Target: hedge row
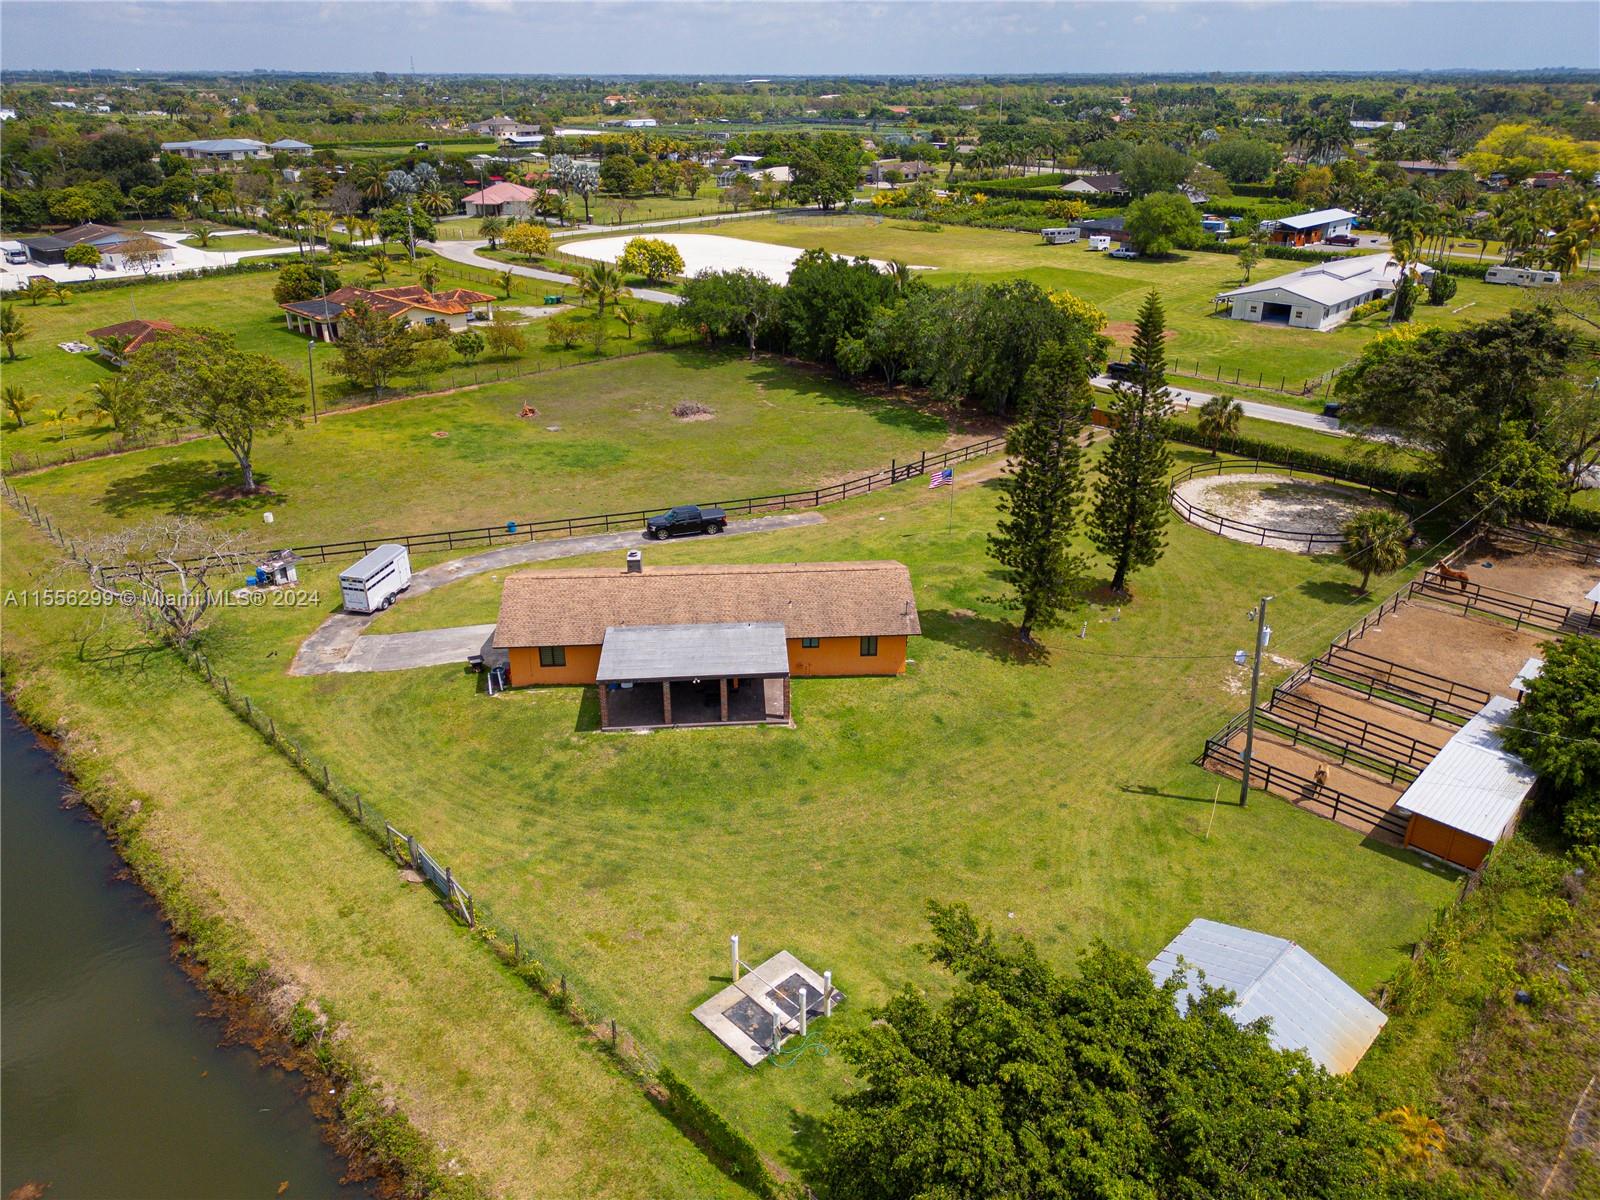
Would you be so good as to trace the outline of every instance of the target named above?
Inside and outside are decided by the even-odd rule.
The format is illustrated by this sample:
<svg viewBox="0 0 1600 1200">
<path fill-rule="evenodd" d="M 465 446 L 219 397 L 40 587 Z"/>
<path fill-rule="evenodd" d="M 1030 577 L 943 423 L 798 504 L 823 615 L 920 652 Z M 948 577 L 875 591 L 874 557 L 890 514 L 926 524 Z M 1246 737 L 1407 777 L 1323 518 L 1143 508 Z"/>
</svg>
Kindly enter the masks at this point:
<svg viewBox="0 0 1600 1200">
<path fill-rule="evenodd" d="M 1354 463 L 1338 455 L 1290 448 L 1267 440 L 1240 435 L 1223 437 L 1215 448 L 1236 456 L 1259 459 L 1280 465 L 1324 473 L 1337 478 L 1368 484 L 1399 494 L 1420 495 L 1425 492 L 1425 479 L 1417 473 L 1380 466 Z M 1203 437 L 1195 426 L 1171 421 L 1168 432 L 1169 440 L 1210 450 L 1214 447 L 1212 441 Z"/>
<path fill-rule="evenodd" d="M 1579 507 L 1569 502 L 1562 507 L 1555 510 L 1548 519 L 1547 523 L 1585 532 L 1600 532 L 1600 510 Z"/>
<path fill-rule="evenodd" d="M 657 1082 L 666 1090 L 671 1108 L 679 1118 L 705 1138 L 712 1153 L 727 1163 L 737 1180 L 759 1196 L 773 1200 L 784 1195 L 785 1190 L 769 1172 L 759 1152 L 747 1137 L 727 1122 L 725 1118 L 668 1067 L 663 1064 L 656 1075 Z"/>
</svg>

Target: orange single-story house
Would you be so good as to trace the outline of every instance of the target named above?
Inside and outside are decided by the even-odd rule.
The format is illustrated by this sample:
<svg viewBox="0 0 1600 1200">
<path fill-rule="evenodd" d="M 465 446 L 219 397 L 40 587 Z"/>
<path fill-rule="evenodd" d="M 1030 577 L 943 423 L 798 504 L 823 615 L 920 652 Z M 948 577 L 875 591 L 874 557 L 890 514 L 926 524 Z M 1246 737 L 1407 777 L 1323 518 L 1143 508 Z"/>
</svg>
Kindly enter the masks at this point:
<svg viewBox="0 0 1600 1200">
<path fill-rule="evenodd" d="M 506 577 L 492 646 L 507 653 L 509 686 L 599 684 L 603 727 L 789 720 L 789 677 L 899 675 L 906 669 L 907 638 L 921 632 L 908 568 L 896 561 L 825 562 L 644 567 L 640 551 L 630 551 L 625 567 L 526 571 Z"/>
</svg>

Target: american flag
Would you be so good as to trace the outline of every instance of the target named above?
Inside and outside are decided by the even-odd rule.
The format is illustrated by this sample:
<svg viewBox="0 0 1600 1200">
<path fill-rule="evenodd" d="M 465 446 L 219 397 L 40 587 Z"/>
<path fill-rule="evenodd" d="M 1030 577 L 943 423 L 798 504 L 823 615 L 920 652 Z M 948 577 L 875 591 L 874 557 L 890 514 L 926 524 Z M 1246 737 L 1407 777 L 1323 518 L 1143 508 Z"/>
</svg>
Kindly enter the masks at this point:
<svg viewBox="0 0 1600 1200">
<path fill-rule="evenodd" d="M 945 468 L 931 473 L 928 486 L 930 490 L 945 484 L 953 482 L 953 468 Z"/>
</svg>

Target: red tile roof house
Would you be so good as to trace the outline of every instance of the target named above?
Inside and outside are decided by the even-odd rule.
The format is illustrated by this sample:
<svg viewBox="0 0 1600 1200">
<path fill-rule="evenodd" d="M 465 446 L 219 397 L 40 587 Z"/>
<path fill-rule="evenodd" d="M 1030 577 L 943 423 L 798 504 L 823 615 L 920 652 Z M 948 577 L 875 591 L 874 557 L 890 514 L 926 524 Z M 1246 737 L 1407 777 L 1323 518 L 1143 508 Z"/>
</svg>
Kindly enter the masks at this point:
<svg viewBox="0 0 1600 1200">
<path fill-rule="evenodd" d="M 178 327 L 169 321 L 134 319 L 88 331 L 86 335 L 97 343 L 101 355 L 111 361 L 120 365 L 134 352 L 155 339 L 175 332 Z"/>
<path fill-rule="evenodd" d="M 470 320 L 488 320 L 492 314 L 493 296 L 463 288 L 434 292 L 413 285 L 373 290 L 352 286 L 343 287 L 323 297 L 281 304 L 289 329 L 323 341 L 337 341 L 339 334 L 339 323 L 346 309 L 361 301 L 381 315 L 410 324 L 432 325 L 443 323 L 453 330 L 466 329 Z"/>
<path fill-rule="evenodd" d="M 470 217 L 529 217 L 534 215 L 536 202 L 539 194 L 536 190 L 509 182 L 497 182 L 462 198 L 466 214 Z"/>
</svg>

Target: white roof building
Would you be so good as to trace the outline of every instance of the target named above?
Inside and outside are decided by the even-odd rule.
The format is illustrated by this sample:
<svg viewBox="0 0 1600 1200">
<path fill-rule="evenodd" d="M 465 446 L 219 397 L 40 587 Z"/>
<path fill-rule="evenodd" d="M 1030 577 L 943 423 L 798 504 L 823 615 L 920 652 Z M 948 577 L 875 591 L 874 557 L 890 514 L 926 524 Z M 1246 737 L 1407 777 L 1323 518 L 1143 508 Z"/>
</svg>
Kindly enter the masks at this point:
<svg viewBox="0 0 1600 1200">
<path fill-rule="evenodd" d="M 1391 294 L 1397 286 L 1401 268 L 1387 253 L 1332 260 L 1273 278 L 1261 280 L 1217 295 L 1214 302 L 1231 306 L 1231 318 L 1326 331 L 1341 325 L 1359 305 Z M 1416 268 L 1423 278 L 1434 273 L 1430 267 Z"/>
<path fill-rule="evenodd" d="M 1233 992 L 1235 1001 L 1228 1014 L 1241 1026 L 1265 1017 L 1272 1022 L 1267 1038 L 1279 1050 L 1301 1050 L 1328 1071 L 1345 1075 L 1355 1067 L 1386 1023 L 1385 1015 L 1309 953 L 1290 940 L 1197 917 L 1147 965 L 1158 986 L 1181 971 L 1185 986 L 1175 999 L 1181 1012 L 1200 997 L 1200 983 Z"/>
<path fill-rule="evenodd" d="M 1357 219 L 1357 214 L 1338 208 L 1330 208 L 1282 218 L 1275 221 L 1275 225 L 1293 230 L 1305 230 L 1314 228 L 1343 226 L 1347 228 Z"/>
<path fill-rule="evenodd" d="M 1538 776 L 1520 758 L 1501 747 L 1501 730 L 1516 706 L 1513 700 L 1495 695 L 1478 715 L 1457 731 L 1400 798 L 1395 809 L 1411 814 L 1404 844 L 1470 870 L 1479 867 L 1493 845 L 1509 834 Z"/>
</svg>

